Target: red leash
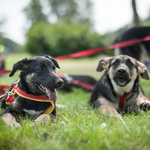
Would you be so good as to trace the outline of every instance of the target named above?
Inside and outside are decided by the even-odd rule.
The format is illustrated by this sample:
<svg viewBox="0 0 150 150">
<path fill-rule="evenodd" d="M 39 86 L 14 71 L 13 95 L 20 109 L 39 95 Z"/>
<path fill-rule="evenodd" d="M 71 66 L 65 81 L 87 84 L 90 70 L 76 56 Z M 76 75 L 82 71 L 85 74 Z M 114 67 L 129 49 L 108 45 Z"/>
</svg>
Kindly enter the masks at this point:
<svg viewBox="0 0 150 150">
<path fill-rule="evenodd" d="M 10 70 L 0 70 L 0 75 L 10 73 L 12 71 Z"/>
<path fill-rule="evenodd" d="M 11 87 L 8 85 L 0 85 L 0 89 L 9 89 Z"/>
<path fill-rule="evenodd" d="M 78 86 L 83 87 L 87 89 L 91 90 L 95 87 L 94 86 L 80 81 L 78 80 L 73 79 L 69 82 L 71 83 Z"/>
<path fill-rule="evenodd" d="M 149 41 L 150 40 L 150 36 L 149 36 L 142 38 L 138 39 L 134 39 L 122 42 L 112 45 L 108 47 L 97 48 L 95 49 L 86 50 L 75 53 L 68 55 L 61 56 L 57 57 L 54 58 L 57 60 L 62 60 L 71 58 L 82 57 L 93 55 L 99 53 L 108 49 L 112 49 L 117 48 L 126 47 L 137 44 L 138 43 L 145 41 Z"/>
<path fill-rule="evenodd" d="M 11 87 L 7 85 L 0 85 L 0 96 L 4 94 L 6 89 L 9 89 Z"/>
<path fill-rule="evenodd" d="M 0 95 L 4 94 L 5 93 L 5 89 L 9 89 L 11 87 L 7 85 L 0 85 Z M 9 70 L 0 70 L 0 75 L 6 74 L 12 72 Z"/>
</svg>

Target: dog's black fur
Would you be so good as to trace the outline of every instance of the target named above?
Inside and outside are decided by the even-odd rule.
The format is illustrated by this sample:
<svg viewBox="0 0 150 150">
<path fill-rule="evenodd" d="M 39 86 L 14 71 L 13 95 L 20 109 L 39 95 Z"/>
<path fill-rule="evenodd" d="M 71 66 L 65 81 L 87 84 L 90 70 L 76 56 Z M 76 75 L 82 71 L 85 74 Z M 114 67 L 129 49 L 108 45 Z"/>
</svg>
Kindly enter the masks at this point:
<svg viewBox="0 0 150 150">
<path fill-rule="evenodd" d="M 85 83 L 90 84 L 88 85 L 93 85 L 94 86 L 95 85 L 97 81 L 92 77 L 87 75 L 69 75 L 69 77 L 82 82 Z M 81 88 L 82 87 L 73 84 L 69 82 L 68 81 L 65 77 L 62 77 L 63 81 L 64 79 L 64 84 L 62 88 L 59 89 L 66 92 L 71 92 L 73 87 L 77 88 Z M 91 92 L 91 90 L 90 89 L 82 88 L 87 92 Z"/>
<path fill-rule="evenodd" d="M 146 54 L 143 57 L 147 56 L 149 60 L 150 58 L 150 42 L 148 41 L 144 41 L 142 42 L 131 46 L 120 48 L 115 50 L 116 55 L 126 55 L 130 56 L 143 63 L 145 63 L 143 62 L 147 60 L 143 60 L 142 56 L 144 52 Z M 135 39 L 139 39 L 143 38 L 147 36 L 150 36 L 150 27 L 134 27 L 132 28 L 127 30 L 121 34 L 117 37 L 113 44 L 114 44 L 130 40 Z"/>
<path fill-rule="evenodd" d="M 39 95 L 44 95 L 54 101 L 58 98 L 57 97 L 55 90 L 57 88 L 62 87 L 63 83 L 63 80 L 57 75 L 55 71 L 56 67 L 60 68 L 56 60 L 51 57 L 47 55 L 45 56 L 36 56 L 29 59 L 26 58 L 20 61 L 13 65 L 13 69 L 9 76 L 13 76 L 17 70 L 21 70 L 20 76 L 20 80 L 18 84 L 19 88 L 24 91 L 28 94 Z M 4 115 L 8 113 L 14 116 L 27 113 L 28 114 L 34 119 L 41 115 L 51 104 L 50 102 L 42 102 L 34 101 L 17 96 L 13 103 L 9 106 L 8 107 L 2 115 L 2 119 Z M 5 101 L 3 101 L 1 106 L 2 108 L 6 108 L 6 106 Z M 52 113 L 52 115 L 56 116 L 56 106 Z M 32 114 L 31 114 L 30 111 L 36 112 Z"/>
</svg>

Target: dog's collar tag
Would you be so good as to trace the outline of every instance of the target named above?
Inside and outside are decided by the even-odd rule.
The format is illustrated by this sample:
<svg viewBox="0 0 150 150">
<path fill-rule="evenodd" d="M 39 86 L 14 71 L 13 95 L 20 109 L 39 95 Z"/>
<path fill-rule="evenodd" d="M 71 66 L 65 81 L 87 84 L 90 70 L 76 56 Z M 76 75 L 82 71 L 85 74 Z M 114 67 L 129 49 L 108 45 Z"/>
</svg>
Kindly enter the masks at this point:
<svg viewBox="0 0 150 150">
<path fill-rule="evenodd" d="M 123 95 L 124 96 L 119 97 L 119 108 L 120 110 L 124 110 L 126 104 L 126 100 L 133 94 L 131 93 L 127 93 Z"/>
</svg>

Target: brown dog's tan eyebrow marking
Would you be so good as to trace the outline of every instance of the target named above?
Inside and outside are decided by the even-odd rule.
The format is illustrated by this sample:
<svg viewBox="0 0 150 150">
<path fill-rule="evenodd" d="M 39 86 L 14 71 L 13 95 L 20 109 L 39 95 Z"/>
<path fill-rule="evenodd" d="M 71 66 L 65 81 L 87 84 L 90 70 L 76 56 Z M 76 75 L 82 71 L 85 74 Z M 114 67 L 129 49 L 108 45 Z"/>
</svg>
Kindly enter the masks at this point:
<svg viewBox="0 0 150 150">
<path fill-rule="evenodd" d="M 115 59 L 113 59 L 111 63 L 112 64 L 117 60 Z"/>
<path fill-rule="evenodd" d="M 111 65 L 112 64 L 117 61 L 121 61 L 122 60 L 118 57 L 119 58 L 115 58 L 111 61 Z"/>
<path fill-rule="evenodd" d="M 130 59 L 131 62 L 135 65 L 136 65 L 136 61 L 134 59 Z"/>
<path fill-rule="evenodd" d="M 136 64 L 136 60 L 130 57 L 130 56 L 125 55 L 123 56 L 122 54 L 121 56 L 117 56 L 112 60 L 111 65 L 113 63 L 117 60 L 126 60 L 124 61 L 130 60 L 135 66 Z"/>
</svg>

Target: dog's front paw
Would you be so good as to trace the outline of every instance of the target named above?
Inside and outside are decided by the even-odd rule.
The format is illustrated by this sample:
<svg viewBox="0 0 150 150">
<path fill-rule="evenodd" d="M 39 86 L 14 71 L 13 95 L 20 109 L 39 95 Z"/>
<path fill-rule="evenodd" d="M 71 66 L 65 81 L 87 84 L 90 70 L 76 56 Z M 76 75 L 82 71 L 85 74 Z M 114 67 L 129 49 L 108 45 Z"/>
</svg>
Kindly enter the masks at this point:
<svg viewBox="0 0 150 150">
<path fill-rule="evenodd" d="M 141 102 L 140 106 L 139 104 L 140 109 L 145 111 L 150 110 L 150 101 L 148 100 L 143 100 L 145 101 Z"/>
<path fill-rule="evenodd" d="M 18 122 L 17 123 L 15 118 L 12 114 L 8 113 L 5 113 L 7 114 L 3 114 L 2 117 L 3 121 L 8 125 L 13 128 L 15 127 L 20 128 L 21 126 Z"/>
<path fill-rule="evenodd" d="M 16 128 L 21 128 L 21 126 L 18 122 L 14 122 L 16 123 L 10 125 L 12 129 L 13 128 L 15 127 Z"/>
<path fill-rule="evenodd" d="M 40 115 L 37 119 L 34 120 L 35 123 L 44 123 L 42 122 L 47 121 L 51 119 L 49 114 L 44 114 Z"/>
</svg>

